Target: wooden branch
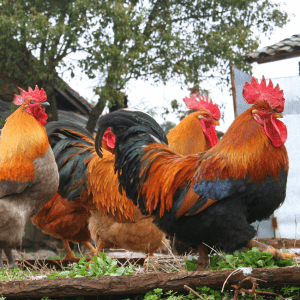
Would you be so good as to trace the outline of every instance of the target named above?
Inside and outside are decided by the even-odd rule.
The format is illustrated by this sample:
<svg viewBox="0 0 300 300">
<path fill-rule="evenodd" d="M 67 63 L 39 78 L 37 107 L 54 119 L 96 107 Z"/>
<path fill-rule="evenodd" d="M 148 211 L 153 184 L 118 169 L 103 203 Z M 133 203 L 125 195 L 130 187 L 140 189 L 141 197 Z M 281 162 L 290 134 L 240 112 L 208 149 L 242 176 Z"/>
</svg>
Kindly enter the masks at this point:
<svg viewBox="0 0 300 300">
<path fill-rule="evenodd" d="M 244 275 L 242 271 L 237 272 L 229 277 L 233 271 L 215 271 L 193 272 L 181 272 L 168 274 L 162 273 L 154 273 L 142 275 L 132 275 L 112 277 L 88 278 L 54 279 L 49 279 L 18 281 L 0 281 L 0 295 L 9 298 L 23 298 L 52 296 L 51 298 L 56 297 L 83 296 L 110 295 L 143 294 L 158 287 L 166 291 L 172 290 L 175 291 L 184 291 L 184 286 L 187 285 L 194 290 L 198 286 L 208 286 L 215 289 L 221 289 L 225 280 L 228 279 L 225 289 L 230 289 L 232 284 L 237 284 L 248 276 L 255 278 L 260 287 L 292 285 L 300 285 L 300 267 L 288 267 L 283 268 L 254 269 L 251 274 Z M 251 288 L 251 283 L 245 282 L 241 288 Z"/>
<path fill-rule="evenodd" d="M 296 239 L 280 238 L 258 238 L 257 241 L 262 242 L 275 248 L 278 249 L 287 248 L 285 249 L 296 248 L 300 248 L 300 239 Z"/>
<path fill-rule="evenodd" d="M 235 79 L 234 75 L 233 68 L 231 65 L 230 68 L 231 79 L 232 89 L 233 102 L 234 110 L 234 117 L 236 118 L 238 116 L 237 107 L 237 99 L 236 92 Z"/>
</svg>

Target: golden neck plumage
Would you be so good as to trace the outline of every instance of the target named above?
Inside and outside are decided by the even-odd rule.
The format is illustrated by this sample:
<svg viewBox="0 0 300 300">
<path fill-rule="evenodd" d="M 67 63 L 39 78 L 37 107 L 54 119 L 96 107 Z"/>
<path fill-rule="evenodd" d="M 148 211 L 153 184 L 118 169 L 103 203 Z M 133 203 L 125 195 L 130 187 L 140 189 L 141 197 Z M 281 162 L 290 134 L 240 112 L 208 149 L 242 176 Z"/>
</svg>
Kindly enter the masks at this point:
<svg viewBox="0 0 300 300">
<path fill-rule="evenodd" d="M 0 180 L 21 181 L 28 181 L 34 179 L 34 167 L 33 160 L 44 155 L 49 145 L 47 134 L 45 128 L 31 115 L 25 111 L 25 107 L 23 105 L 10 116 L 8 118 L 2 131 L 0 141 Z"/>
<path fill-rule="evenodd" d="M 207 145 L 204 134 L 202 130 L 201 126 L 197 117 L 202 112 L 199 111 L 192 113 L 187 116 L 175 127 L 171 130 L 167 136 L 170 147 L 178 153 L 182 155 L 187 155 L 196 154 L 207 150 Z"/>
<path fill-rule="evenodd" d="M 244 178 L 248 175 L 253 182 L 261 183 L 267 176 L 272 176 L 277 179 L 279 172 L 282 167 L 288 172 L 288 158 L 285 146 L 279 147 L 275 147 L 267 136 L 262 125 L 255 121 L 250 108 L 239 116 L 230 127 L 220 142 L 203 156 L 203 160 L 201 164 L 201 177 L 205 176 L 212 180 L 218 178 L 229 178 L 231 177 L 235 179 Z"/>
</svg>

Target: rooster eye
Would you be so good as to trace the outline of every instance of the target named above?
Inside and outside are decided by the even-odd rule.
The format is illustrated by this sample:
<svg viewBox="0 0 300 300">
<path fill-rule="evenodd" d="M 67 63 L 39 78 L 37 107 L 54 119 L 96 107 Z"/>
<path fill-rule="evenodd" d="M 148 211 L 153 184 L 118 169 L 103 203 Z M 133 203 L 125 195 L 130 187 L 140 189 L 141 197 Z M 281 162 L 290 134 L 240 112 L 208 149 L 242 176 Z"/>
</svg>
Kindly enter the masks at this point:
<svg viewBox="0 0 300 300">
<path fill-rule="evenodd" d="M 265 108 L 261 108 L 262 111 L 265 111 Z"/>
<path fill-rule="evenodd" d="M 32 100 L 31 99 L 30 104 L 34 104 L 34 101 Z"/>
</svg>

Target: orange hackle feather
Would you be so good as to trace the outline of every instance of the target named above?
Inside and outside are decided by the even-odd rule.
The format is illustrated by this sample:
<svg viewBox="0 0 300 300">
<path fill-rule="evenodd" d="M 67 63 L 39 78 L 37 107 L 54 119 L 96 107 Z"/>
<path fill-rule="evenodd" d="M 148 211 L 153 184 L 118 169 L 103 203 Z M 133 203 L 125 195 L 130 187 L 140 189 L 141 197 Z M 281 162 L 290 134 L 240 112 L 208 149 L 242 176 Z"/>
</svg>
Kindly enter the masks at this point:
<svg viewBox="0 0 300 300">
<path fill-rule="evenodd" d="M 33 180 L 35 176 L 33 162 L 36 158 L 41 157 L 45 154 L 49 145 L 47 134 L 45 128 L 30 114 L 25 110 L 25 106 L 28 100 L 27 100 L 12 114 L 7 119 L 4 128 L 2 129 L 0 145 L 0 180 L 17 181 L 23 182 Z"/>
<path fill-rule="evenodd" d="M 103 150 L 103 158 L 100 158 L 95 152 L 95 154 L 89 163 L 87 180 L 88 186 L 88 194 L 93 194 L 93 202 L 99 211 L 105 214 L 111 214 L 115 216 L 119 221 L 123 221 L 126 219 L 133 220 L 134 216 L 134 206 L 132 201 L 127 198 L 125 193 L 123 190 L 122 196 L 119 192 L 119 186 L 118 175 L 114 171 L 114 166 L 115 156 L 107 151 Z"/>
<path fill-rule="evenodd" d="M 194 154 L 201 152 L 206 151 L 208 146 L 207 145 L 204 134 L 198 119 L 196 118 L 204 112 L 201 110 L 190 114 L 181 120 L 179 124 L 172 129 L 170 131 L 167 136 L 168 142 L 170 147 L 178 153 L 183 155 L 187 155 Z"/>
<path fill-rule="evenodd" d="M 146 202 L 145 205 L 150 214 L 156 209 L 159 202 L 160 206 L 159 211 L 160 216 L 164 215 L 165 210 L 169 210 L 172 208 L 174 195 L 178 188 L 182 187 L 186 184 L 188 180 L 192 178 L 196 170 L 199 163 L 199 155 L 183 156 L 178 154 L 166 145 L 154 143 L 145 147 L 145 154 L 142 159 L 142 166 L 140 174 L 140 177 L 143 183 L 141 189 L 141 193 Z M 158 177 L 160 182 L 160 188 L 157 188 L 157 183 Z"/>
<path fill-rule="evenodd" d="M 277 180 L 281 167 L 284 166 L 286 171 L 288 170 L 288 159 L 287 152 L 285 147 L 274 147 L 264 131 L 263 126 L 256 122 L 252 115 L 252 111 L 262 105 L 268 106 L 267 102 L 263 101 L 257 101 L 254 105 L 240 115 L 225 134 L 222 140 L 214 147 L 206 152 L 203 156 L 201 164 L 201 168 L 197 171 L 196 179 L 214 180 L 218 178 L 222 179 L 231 178 L 236 179 L 245 178 L 248 174 L 250 181 L 260 184 L 265 180 L 267 176 L 271 176 Z M 267 153 L 267 155 L 261 155 L 261 153 Z M 226 138 L 230 136 L 232 138 Z"/>
</svg>

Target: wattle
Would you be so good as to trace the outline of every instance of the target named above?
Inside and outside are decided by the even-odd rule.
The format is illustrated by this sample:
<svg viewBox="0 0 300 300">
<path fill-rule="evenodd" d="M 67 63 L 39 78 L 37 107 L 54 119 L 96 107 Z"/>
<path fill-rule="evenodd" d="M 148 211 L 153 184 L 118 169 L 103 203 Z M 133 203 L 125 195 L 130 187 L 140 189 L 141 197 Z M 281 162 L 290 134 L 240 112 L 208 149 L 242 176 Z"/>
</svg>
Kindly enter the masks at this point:
<svg viewBox="0 0 300 300">
<path fill-rule="evenodd" d="M 205 122 L 202 118 L 200 121 L 201 127 L 205 137 L 208 147 L 211 148 L 217 144 L 218 143 L 218 139 L 215 127 L 216 126 L 213 121 Z"/>
<path fill-rule="evenodd" d="M 264 129 L 267 135 L 270 139 L 275 147 L 279 147 L 283 146 L 287 138 L 287 130 L 286 125 L 282 122 L 273 116 L 269 119 L 264 120 Z"/>
<path fill-rule="evenodd" d="M 47 124 L 48 115 L 45 112 L 45 111 L 44 107 L 40 106 L 33 106 L 26 108 L 26 111 L 30 114 L 34 116 L 43 126 Z"/>
<path fill-rule="evenodd" d="M 109 129 L 108 128 L 104 134 L 103 139 L 107 144 L 108 147 L 112 149 L 114 149 L 115 145 L 115 141 L 116 137 L 112 132 L 110 128 Z"/>
</svg>

